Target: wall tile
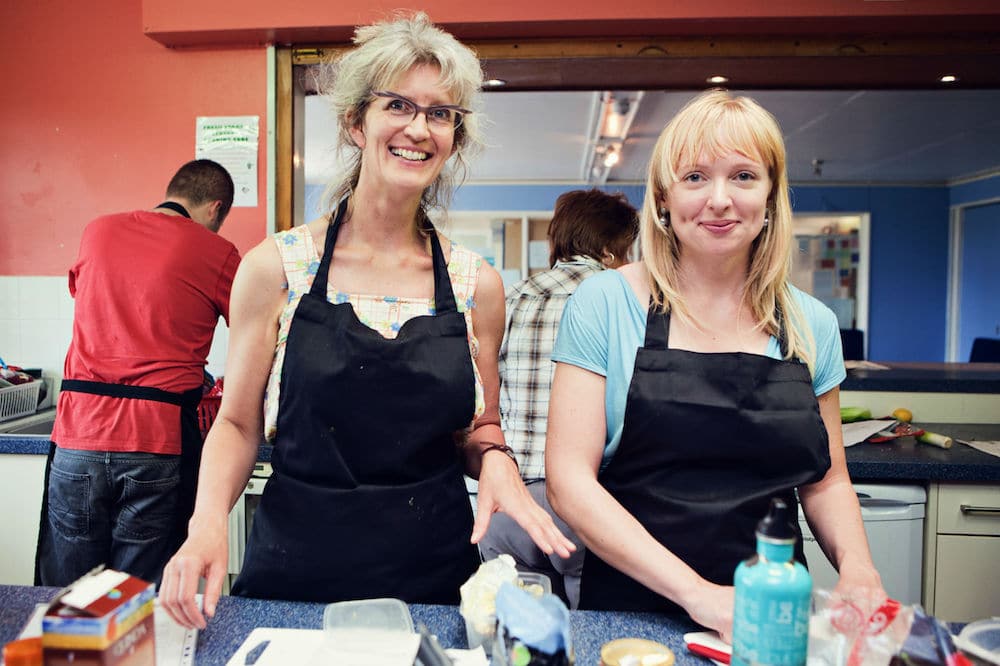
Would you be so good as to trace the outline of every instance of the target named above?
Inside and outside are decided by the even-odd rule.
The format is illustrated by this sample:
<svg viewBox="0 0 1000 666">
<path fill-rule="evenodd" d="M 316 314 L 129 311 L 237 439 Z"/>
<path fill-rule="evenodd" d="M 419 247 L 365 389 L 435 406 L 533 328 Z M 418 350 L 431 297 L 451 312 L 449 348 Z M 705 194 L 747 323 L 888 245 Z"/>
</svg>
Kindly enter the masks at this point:
<svg viewBox="0 0 1000 666">
<path fill-rule="evenodd" d="M 50 318 L 48 319 L 24 319 L 20 321 L 20 328 L 22 340 L 22 361 L 20 365 L 35 367 L 41 367 L 46 375 L 61 375 L 66 354 L 72 334 L 72 322 Z"/>
<path fill-rule="evenodd" d="M 26 277 L 20 279 L 18 294 L 20 315 L 21 320 L 31 320 L 50 319 L 58 315 L 60 299 L 59 289 L 65 289 L 64 279 L 50 276 L 36 277 Z"/>
<path fill-rule="evenodd" d="M 0 318 L 7 319 L 17 319 L 20 315 L 20 306 L 18 294 L 19 289 L 19 285 L 21 278 L 17 276 L 0 276 Z"/>
<path fill-rule="evenodd" d="M 16 319 L 12 318 L 4 318 L 0 320 L 0 357 L 6 362 L 11 364 L 20 365 L 20 360 L 22 356 L 22 352 L 20 322 Z"/>
<path fill-rule="evenodd" d="M 212 346 L 207 359 L 207 371 L 216 377 L 224 376 L 225 372 L 225 363 L 228 347 L 229 330 L 224 319 L 220 318 L 215 331 Z"/>
</svg>

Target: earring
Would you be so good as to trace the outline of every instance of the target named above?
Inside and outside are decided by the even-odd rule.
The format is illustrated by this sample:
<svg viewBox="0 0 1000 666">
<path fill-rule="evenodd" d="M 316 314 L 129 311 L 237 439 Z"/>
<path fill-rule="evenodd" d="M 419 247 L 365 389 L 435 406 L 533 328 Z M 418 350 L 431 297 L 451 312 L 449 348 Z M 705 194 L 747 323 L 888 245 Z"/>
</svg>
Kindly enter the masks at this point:
<svg viewBox="0 0 1000 666">
<path fill-rule="evenodd" d="M 766 228 L 769 226 L 770 219 L 770 211 L 765 209 L 765 213 L 763 221 L 763 227 Z"/>
<path fill-rule="evenodd" d="M 670 218 L 669 211 L 665 208 L 659 208 L 659 216 L 658 220 L 660 224 L 664 229 L 670 226 Z"/>
</svg>

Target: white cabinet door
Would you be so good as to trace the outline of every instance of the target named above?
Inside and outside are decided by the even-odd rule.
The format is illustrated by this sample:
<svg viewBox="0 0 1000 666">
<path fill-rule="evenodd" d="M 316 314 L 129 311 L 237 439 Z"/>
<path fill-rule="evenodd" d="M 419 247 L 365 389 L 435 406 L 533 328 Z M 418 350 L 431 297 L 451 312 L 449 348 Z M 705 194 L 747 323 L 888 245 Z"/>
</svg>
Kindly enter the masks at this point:
<svg viewBox="0 0 1000 666">
<path fill-rule="evenodd" d="M 934 615 L 943 620 L 954 622 L 966 622 L 1000 615 L 1000 587 L 997 583 L 997 572 L 1000 561 L 1000 537 L 988 536 L 944 535 L 939 534 L 937 538 L 937 549 Z"/>
<path fill-rule="evenodd" d="M 34 561 L 41 507 L 46 455 L 0 454 L 0 506 L 4 507 L 0 524 L 0 539 L 3 545 L 0 549 L 0 584 L 19 585 L 34 585 Z"/>
</svg>

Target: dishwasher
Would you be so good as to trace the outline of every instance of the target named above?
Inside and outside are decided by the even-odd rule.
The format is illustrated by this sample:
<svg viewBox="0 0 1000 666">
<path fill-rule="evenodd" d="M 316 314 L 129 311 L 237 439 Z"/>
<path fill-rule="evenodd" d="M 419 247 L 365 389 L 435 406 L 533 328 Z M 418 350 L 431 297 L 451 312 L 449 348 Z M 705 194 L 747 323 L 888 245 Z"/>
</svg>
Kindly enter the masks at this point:
<svg viewBox="0 0 1000 666">
<path fill-rule="evenodd" d="M 862 516 L 874 564 L 880 575 L 886 593 L 892 598 L 904 604 L 921 603 L 922 575 L 926 490 L 923 486 L 879 484 L 853 484 L 861 506 Z M 832 590 L 837 583 L 838 575 L 823 553 L 800 512 L 800 525 L 803 535 L 804 549 L 815 588 Z"/>
</svg>

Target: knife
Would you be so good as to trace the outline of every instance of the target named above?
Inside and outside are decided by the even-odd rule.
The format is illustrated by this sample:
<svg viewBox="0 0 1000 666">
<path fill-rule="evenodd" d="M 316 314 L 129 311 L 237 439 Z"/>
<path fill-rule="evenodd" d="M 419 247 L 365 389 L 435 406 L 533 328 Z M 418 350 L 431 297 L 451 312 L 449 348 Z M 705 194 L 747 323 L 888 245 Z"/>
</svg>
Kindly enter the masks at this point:
<svg viewBox="0 0 1000 666">
<path fill-rule="evenodd" d="M 259 659 L 270 643 L 269 639 L 260 642 L 248 652 L 245 658 L 244 665 L 250 665 L 255 664 Z"/>
</svg>

